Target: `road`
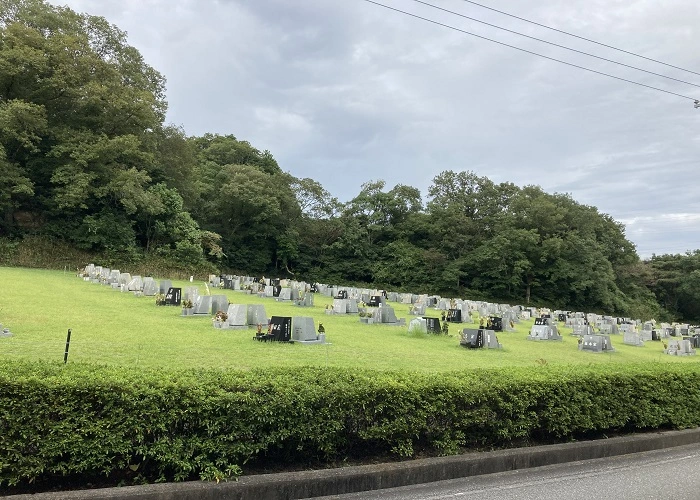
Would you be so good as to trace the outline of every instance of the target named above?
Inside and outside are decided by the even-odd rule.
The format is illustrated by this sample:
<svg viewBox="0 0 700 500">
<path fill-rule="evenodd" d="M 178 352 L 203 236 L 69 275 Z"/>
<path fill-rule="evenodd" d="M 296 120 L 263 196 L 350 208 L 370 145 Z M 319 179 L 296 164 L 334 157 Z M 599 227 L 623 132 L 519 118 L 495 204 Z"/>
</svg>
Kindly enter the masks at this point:
<svg viewBox="0 0 700 500">
<path fill-rule="evenodd" d="M 411 486 L 323 498 L 329 499 L 358 500 L 560 500 L 696 500 L 700 499 L 700 444 L 690 445 L 636 454 L 486 475 Z"/>
</svg>

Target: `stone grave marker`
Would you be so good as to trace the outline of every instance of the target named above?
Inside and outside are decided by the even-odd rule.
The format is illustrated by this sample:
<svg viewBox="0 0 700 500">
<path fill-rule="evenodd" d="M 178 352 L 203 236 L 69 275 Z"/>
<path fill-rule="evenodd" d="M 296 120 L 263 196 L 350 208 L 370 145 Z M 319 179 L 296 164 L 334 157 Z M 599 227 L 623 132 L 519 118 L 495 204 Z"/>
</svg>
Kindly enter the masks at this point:
<svg viewBox="0 0 700 500">
<path fill-rule="evenodd" d="M 428 333 L 427 326 L 427 321 L 423 318 L 414 318 L 409 322 L 408 329 L 409 333 Z"/>
<path fill-rule="evenodd" d="M 203 296 L 198 296 L 194 302 L 193 313 L 195 315 L 210 315 L 212 301 L 212 297 L 208 295 Z"/>
<path fill-rule="evenodd" d="M 332 310 L 334 315 L 335 314 L 346 314 L 347 312 L 347 300 L 345 299 L 333 299 Z"/>
<path fill-rule="evenodd" d="M 248 325 L 255 326 L 259 324 L 266 326 L 268 322 L 265 310 L 264 305 L 258 304 L 249 304 L 247 313 L 248 317 L 247 316 Z"/>
<path fill-rule="evenodd" d="M 292 290 L 293 289 L 287 288 L 281 288 L 278 298 L 279 301 L 287 301 L 291 300 Z"/>
<path fill-rule="evenodd" d="M 171 287 L 172 289 L 172 281 L 170 280 L 161 280 L 159 283 L 159 293 L 166 294 Z"/>
<path fill-rule="evenodd" d="M 605 335 L 587 335 L 579 340 L 578 349 L 597 353 L 602 352 L 610 352 L 614 351 L 609 336 Z"/>
<path fill-rule="evenodd" d="M 502 344 L 498 342 L 497 335 L 496 337 L 496 332 L 492 330 L 486 329 L 484 332 L 484 347 L 488 349 L 502 349 Z"/>
<path fill-rule="evenodd" d="M 291 338 L 293 341 L 304 342 L 316 342 L 318 339 L 315 331 L 314 320 L 312 317 L 293 317 L 292 322 L 292 334 Z"/>
<path fill-rule="evenodd" d="M 128 285 L 132 279 L 131 275 L 128 273 L 121 273 L 119 277 L 118 283 L 121 285 Z"/>
<path fill-rule="evenodd" d="M 211 314 L 214 315 L 219 311 L 227 311 L 229 303 L 228 304 L 228 299 L 226 295 L 211 295 Z"/>
<path fill-rule="evenodd" d="M 687 356 L 696 354 L 696 350 L 692 346 L 690 341 L 685 339 L 670 339 L 668 342 L 668 347 L 664 351 L 666 354 L 680 356 Z"/>
<path fill-rule="evenodd" d="M 449 309 L 447 312 L 446 321 L 448 322 L 461 323 L 462 321 L 462 313 L 461 309 Z"/>
<path fill-rule="evenodd" d="M 623 331 L 623 343 L 627 345 L 639 346 L 643 346 L 644 342 L 639 333 L 633 331 Z"/>
<path fill-rule="evenodd" d="M 303 307 L 312 307 L 314 304 L 314 294 L 309 292 L 306 292 L 303 297 L 297 301 L 296 300 L 296 305 Z"/>
<path fill-rule="evenodd" d="M 199 291 L 198 287 L 186 287 L 185 290 L 184 295 L 184 299 L 190 300 L 194 304 L 197 299 L 199 296 Z"/>
<path fill-rule="evenodd" d="M 155 280 L 151 277 L 146 277 L 143 281 L 143 296 L 155 296 L 158 290 Z"/>
<path fill-rule="evenodd" d="M 423 317 L 426 323 L 427 334 L 428 333 L 434 334 L 438 335 L 442 333 L 441 326 L 439 318 L 427 317 Z"/>
<path fill-rule="evenodd" d="M 347 299 L 346 304 L 346 312 L 349 314 L 357 314 L 359 310 L 358 309 L 358 303 L 357 299 L 350 298 L 352 299 Z"/>
<path fill-rule="evenodd" d="M 416 303 L 409 308 L 409 314 L 418 316 L 422 316 L 426 314 L 426 305 L 424 304 Z"/>
<path fill-rule="evenodd" d="M 247 306 L 244 304 L 229 304 L 227 312 L 228 316 L 228 322 L 229 328 L 236 329 L 248 329 L 247 314 Z"/>
<path fill-rule="evenodd" d="M 380 295 L 374 295 L 369 298 L 369 302 L 366 304 L 370 307 L 380 307 L 380 305 L 384 303 L 384 297 Z"/>
<path fill-rule="evenodd" d="M 172 306 L 181 306 L 181 288 L 173 287 L 169 287 L 165 295 L 165 304 Z"/>
<path fill-rule="evenodd" d="M 273 337 L 268 340 L 282 342 L 288 342 L 291 340 L 292 326 L 292 318 L 290 317 L 272 316 L 270 320 L 270 335 Z"/>
<path fill-rule="evenodd" d="M 574 324 L 572 328 L 573 328 L 572 335 L 577 336 L 594 335 L 592 326 L 582 323 Z"/>
<path fill-rule="evenodd" d="M 558 329 L 550 320 L 550 318 L 536 318 L 534 324 L 531 328 L 528 338 L 528 340 L 548 340 L 559 341 L 563 339 L 558 333 Z"/>
<path fill-rule="evenodd" d="M 142 291 L 143 289 L 144 284 L 142 279 L 141 276 L 136 275 L 132 277 L 132 278 L 127 285 L 128 292 L 129 291 Z"/>
</svg>

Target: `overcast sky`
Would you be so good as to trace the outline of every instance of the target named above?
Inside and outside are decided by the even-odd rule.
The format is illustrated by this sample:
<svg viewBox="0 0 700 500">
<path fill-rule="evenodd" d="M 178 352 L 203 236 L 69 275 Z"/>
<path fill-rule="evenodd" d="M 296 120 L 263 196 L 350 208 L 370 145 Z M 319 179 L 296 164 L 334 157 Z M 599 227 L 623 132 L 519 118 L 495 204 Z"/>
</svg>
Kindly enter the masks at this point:
<svg viewBox="0 0 700 500">
<path fill-rule="evenodd" d="M 52 0 L 81 12 L 103 16 L 128 33 L 129 41 L 167 79 L 168 121 L 183 127 L 188 135 L 230 134 L 274 155 L 282 169 L 298 177 L 312 177 L 343 202 L 355 197 L 364 181 L 384 179 L 388 189 L 399 183 L 419 188 L 425 197 L 434 176 L 445 170 L 469 170 L 498 182 L 539 185 L 548 192 L 569 193 L 578 202 L 594 206 L 626 225 L 626 236 L 636 244 L 640 257 L 700 249 L 700 109 L 694 109 L 693 101 L 560 64 L 358 0 Z M 700 2 L 693 0 L 479 0 L 481 4 L 700 73 Z M 387 5 L 545 55 L 694 98 L 700 98 L 699 88 L 539 43 L 408 0 L 376 0 Z M 562 35 L 459 0 L 426 0 L 432 4 L 503 27 L 700 85 L 700 76 Z"/>
</svg>

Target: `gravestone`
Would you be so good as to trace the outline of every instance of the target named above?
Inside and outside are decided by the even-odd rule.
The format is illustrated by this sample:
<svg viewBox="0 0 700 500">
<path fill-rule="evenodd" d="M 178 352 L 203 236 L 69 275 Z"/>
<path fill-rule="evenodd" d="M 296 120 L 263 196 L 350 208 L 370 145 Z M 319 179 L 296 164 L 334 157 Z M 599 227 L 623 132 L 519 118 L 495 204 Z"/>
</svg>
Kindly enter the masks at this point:
<svg viewBox="0 0 700 500">
<path fill-rule="evenodd" d="M 574 324 L 573 327 L 572 335 L 577 336 L 594 335 L 592 326 L 586 324 L 580 323 L 582 324 Z"/>
<path fill-rule="evenodd" d="M 314 320 L 312 317 L 293 317 L 292 322 L 292 334 L 291 338 L 293 341 L 306 342 L 316 342 L 318 339 L 315 331 Z"/>
<path fill-rule="evenodd" d="M 558 333 L 557 327 L 553 324 L 551 322 L 550 318 L 536 318 L 534 324 L 531 328 L 528 338 L 528 340 L 546 340 L 559 341 L 563 339 Z"/>
<path fill-rule="evenodd" d="M 393 307 L 389 306 L 385 304 L 381 307 L 375 311 L 374 315 L 376 323 L 389 324 L 397 324 L 398 322 Z"/>
<path fill-rule="evenodd" d="M 127 285 L 127 289 L 130 291 L 142 291 L 144 284 L 142 279 L 141 276 L 136 275 L 132 277 L 132 278 Z"/>
<path fill-rule="evenodd" d="M 334 314 L 346 314 L 347 312 L 347 300 L 343 299 L 333 299 L 333 301 L 332 310 Z"/>
<path fill-rule="evenodd" d="M 418 316 L 422 316 L 426 314 L 426 305 L 424 304 L 420 304 L 416 303 L 409 308 L 409 314 Z"/>
<path fill-rule="evenodd" d="M 211 295 L 211 314 L 214 315 L 219 311 L 224 311 L 224 312 L 228 310 L 228 299 L 226 295 Z"/>
<path fill-rule="evenodd" d="M 503 330 L 503 322 L 501 317 L 491 316 L 489 317 L 490 323 L 490 329 L 496 332 L 504 331 Z"/>
<path fill-rule="evenodd" d="M 192 301 L 194 305 L 194 303 L 197 299 L 199 296 L 199 291 L 198 287 L 186 287 L 185 290 L 184 295 L 184 299 Z"/>
<path fill-rule="evenodd" d="M 358 307 L 358 303 L 357 299 L 350 298 L 352 299 L 347 299 L 346 304 L 346 312 L 349 314 L 357 314 L 359 310 Z"/>
<path fill-rule="evenodd" d="M 696 350 L 692 346 L 689 340 L 673 339 L 668 340 L 668 347 L 663 351 L 670 355 L 683 356 L 696 355 Z"/>
<path fill-rule="evenodd" d="M 460 345 L 467 348 L 474 349 L 482 348 L 493 349 L 501 349 L 503 345 L 498 342 L 496 334 L 493 330 L 483 329 L 463 329 L 461 336 Z"/>
<path fill-rule="evenodd" d="M 210 315 L 212 300 L 211 296 L 208 295 L 204 296 L 198 296 L 194 302 L 193 313 L 195 315 Z"/>
<path fill-rule="evenodd" d="M 428 333 L 426 320 L 423 318 L 414 318 L 409 322 L 408 331 L 411 333 Z"/>
<path fill-rule="evenodd" d="M 467 348 L 473 349 L 482 348 L 484 345 L 484 330 L 480 329 L 463 329 L 461 336 L 460 345 Z"/>
<path fill-rule="evenodd" d="M 170 280 L 161 280 L 159 283 L 159 293 L 166 294 L 171 287 L 172 289 L 172 281 Z"/>
<path fill-rule="evenodd" d="M 448 322 L 461 323 L 462 321 L 462 313 L 461 309 L 449 309 L 447 312 L 446 321 Z"/>
<path fill-rule="evenodd" d="M 623 331 L 623 343 L 627 345 L 639 346 L 643 346 L 644 342 L 639 333 L 632 331 Z"/>
<path fill-rule="evenodd" d="M 274 287 L 269 285 L 265 285 L 263 293 L 265 297 L 273 297 L 274 295 Z"/>
<path fill-rule="evenodd" d="M 369 298 L 369 302 L 366 304 L 370 307 L 378 307 L 385 302 L 383 296 L 379 295 L 374 295 Z"/>
<path fill-rule="evenodd" d="M 119 277 L 118 283 L 121 285 L 128 285 L 132 279 L 131 275 L 128 273 L 121 273 Z"/>
<path fill-rule="evenodd" d="M 422 317 L 426 322 L 427 333 L 435 334 L 438 335 L 442 333 L 441 326 L 439 318 L 427 317 Z"/>
<path fill-rule="evenodd" d="M 502 345 L 498 341 L 495 331 L 487 329 L 484 332 L 484 347 L 488 349 L 501 349 Z"/>
<path fill-rule="evenodd" d="M 281 342 L 287 342 L 291 340 L 292 326 L 292 318 L 290 317 L 272 316 L 270 320 L 270 333 L 273 337 L 269 340 Z"/>
<path fill-rule="evenodd" d="M 157 285 L 155 281 L 152 277 L 146 277 L 143 281 L 143 296 L 155 296 L 158 290 Z"/>
<path fill-rule="evenodd" d="M 304 294 L 304 295 L 300 300 L 296 301 L 296 305 L 303 307 L 312 307 L 314 304 L 314 294 L 309 292 Z"/>
<path fill-rule="evenodd" d="M 247 314 L 247 306 L 243 304 L 229 304 L 227 312 L 228 316 L 228 324 L 230 328 L 237 329 L 248 329 Z"/>
<path fill-rule="evenodd" d="M 176 288 L 170 287 L 165 294 L 165 304 L 173 306 L 181 306 L 181 288 Z"/>
<path fill-rule="evenodd" d="M 292 289 L 288 288 L 281 288 L 280 292 L 278 296 L 278 301 L 287 301 L 291 300 L 292 293 Z"/>
<path fill-rule="evenodd" d="M 578 349 L 597 353 L 604 352 L 614 352 L 609 336 L 605 335 L 587 335 L 579 340 Z"/>
<path fill-rule="evenodd" d="M 265 310 L 264 305 L 256 304 L 249 304 L 247 312 L 247 317 L 248 325 L 255 326 L 259 324 L 266 326 L 268 321 Z"/>
</svg>

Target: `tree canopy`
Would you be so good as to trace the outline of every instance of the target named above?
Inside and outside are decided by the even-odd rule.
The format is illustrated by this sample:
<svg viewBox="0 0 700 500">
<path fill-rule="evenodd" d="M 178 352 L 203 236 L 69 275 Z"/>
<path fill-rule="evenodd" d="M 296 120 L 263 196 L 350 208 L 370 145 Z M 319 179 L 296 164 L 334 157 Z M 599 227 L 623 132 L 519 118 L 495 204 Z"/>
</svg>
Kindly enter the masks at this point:
<svg viewBox="0 0 700 500">
<path fill-rule="evenodd" d="M 435 176 L 425 198 L 417 188 L 404 185 L 389 187 L 384 179 L 367 180 L 355 197 L 343 204 L 314 179 L 295 177 L 281 168 L 272 154 L 230 134 L 189 137 L 182 129 L 165 123 L 165 78 L 145 62 L 138 50 L 128 44 L 126 34 L 103 18 L 78 13 L 37 0 L 0 0 L 0 236 L 10 239 L 32 235 L 59 238 L 79 248 L 128 260 L 155 254 L 187 266 L 208 262 L 225 271 L 293 276 L 309 280 L 340 283 L 363 282 L 398 290 L 426 292 L 621 314 L 699 319 L 700 253 L 656 257 L 642 263 L 621 224 L 592 207 L 579 204 L 566 194 L 544 192 L 540 187 L 496 183 L 467 169 L 443 171 Z"/>
</svg>

